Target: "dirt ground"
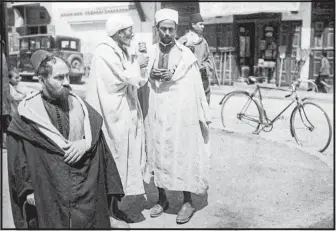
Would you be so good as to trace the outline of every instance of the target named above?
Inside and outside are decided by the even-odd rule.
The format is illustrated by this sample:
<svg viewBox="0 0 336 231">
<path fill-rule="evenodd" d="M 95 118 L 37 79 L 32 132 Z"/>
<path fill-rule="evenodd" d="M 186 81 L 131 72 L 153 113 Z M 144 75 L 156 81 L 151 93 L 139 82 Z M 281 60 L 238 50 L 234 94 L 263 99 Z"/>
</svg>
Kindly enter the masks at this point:
<svg viewBox="0 0 336 231">
<path fill-rule="evenodd" d="M 136 223 L 131 224 L 131 228 L 231 228 L 235 229 L 244 228 L 309 228 L 316 229 L 333 227 L 333 169 L 319 158 L 318 154 L 312 155 L 294 146 L 288 146 L 278 142 L 269 140 L 256 136 L 243 136 L 239 134 L 226 132 L 219 129 L 212 129 L 211 135 L 212 141 L 211 175 L 209 179 L 210 188 L 207 195 L 193 195 L 193 199 L 198 211 L 189 223 L 182 225 L 176 225 L 176 216 L 182 204 L 182 192 L 168 192 L 168 198 L 170 202 L 170 208 L 162 216 L 153 219 L 149 217 L 149 210 L 155 203 L 157 199 L 157 192 L 153 184 L 146 185 L 147 199 L 143 196 L 128 197 L 123 200 L 121 207 Z M 3 228 L 14 228 L 11 215 L 8 192 L 6 152 L 3 152 Z"/>
<path fill-rule="evenodd" d="M 128 203 L 124 201 L 123 208 L 139 223 L 131 224 L 131 228 L 242 228 L 329 228 L 333 226 L 333 171 L 328 165 L 315 156 L 310 155 L 298 148 L 284 145 L 275 141 L 266 140 L 261 137 L 251 136 L 242 136 L 238 134 L 225 132 L 219 129 L 212 129 L 212 144 L 211 175 L 209 179 L 210 188 L 207 195 L 203 196 L 193 195 L 194 202 L 199 210 L 194 216 L 190 222 L 184 225 L 177 225 L 175 219 L 182 203 L 182 193 L 176 192 L 169 192 L 168 196 L 171 206 L 160 218 L 149 218 L 149 208 L 155 204 L 158 196 L 153 184 L 146 185 L 148 202 L 144 197 L 137 197 L 129 198 Z"/>
</svg>

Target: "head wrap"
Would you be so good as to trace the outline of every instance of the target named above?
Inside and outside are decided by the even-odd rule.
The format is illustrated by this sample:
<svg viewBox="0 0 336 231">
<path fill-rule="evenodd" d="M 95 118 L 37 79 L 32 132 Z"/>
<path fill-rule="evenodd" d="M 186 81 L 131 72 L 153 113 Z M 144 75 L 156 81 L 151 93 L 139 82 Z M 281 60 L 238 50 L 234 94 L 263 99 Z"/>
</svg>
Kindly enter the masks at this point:
<svg viewBox="0 0 336 231">
<path fill-rule="evenodd" d="M 197 13 L 196 14 L 192 14 L 190 17 L 190 23 L 195 23 L 195 24 L 199 22 L 204 22 L 203 18 L 202 18 L 201 14 Z"/>
<path fill-rule="evenodd" d="M 178 23 L 178 12 L 174 10 L 165 8 L 158 10 L 155 14 L 155 19 L 156 25 L 160 22 L 164 20 L 169 20 L 174 21 L 177 25 Z"/>
<path fill-rule="evenodd" d="M 134 23 L 131 17 L 127 15 L 113 15 L 107 20 L 106 25 L 106 31 L 108 35 L 108 36 L 112 36 L 121 30 L 133 26 Z"/>
</svg>

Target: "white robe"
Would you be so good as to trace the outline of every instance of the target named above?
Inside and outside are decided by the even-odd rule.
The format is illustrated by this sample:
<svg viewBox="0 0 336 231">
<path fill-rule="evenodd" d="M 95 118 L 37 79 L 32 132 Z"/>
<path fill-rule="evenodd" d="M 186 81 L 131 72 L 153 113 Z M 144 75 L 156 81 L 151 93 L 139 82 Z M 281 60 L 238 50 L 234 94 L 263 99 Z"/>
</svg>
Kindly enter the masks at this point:
<svg viewBox="0 0 336 231">
<path fill-rule="evenodd" d="M 122 182 L 125 194 L 128 195 L 136 195 L 144 193 L 143 178 L 143 170 L 146 158 L 144 150 L 144 131 L 142 114 L 137 95 L 137 89 L 148 81 L 141 77 L 141 72 L 139 64 L 136 61 L 132 64 L 127 56 L 112 38 L 106 37 L 97 47 L 92 61 L 86 98 L 87 102 L 103 116 L 104 123 L 102 129 L 117 166 Z"/>
<path fill-rule="evenodd" d="M 176 45 L 182 52 L 182 58 L 177 67 L 171 81 L 167 82 L 161 82 L 150 79 L 147 85 L 141 89 L 142 102 L 145 120 L 146 145 L 147 157 L 147 172 L 145 181 L 149 182 L 151 174 L 154 173 L 154 182 L 156 186 L 170 190 L 183 191 L 187 191 L 199 194 L 204 194 L 208 188 L 209 161 L 210 157 L 209 140 L 209 136 L 210 110 L 205 97 L 198 66 L 196 58 L 190 50 L 177 42 Z M 157 43 L 151 50 L 150 58 L 147 75 L 159 57 L 159 47 Z M 169 56 L 169 60 L 175 58 Z"/>
</svg>

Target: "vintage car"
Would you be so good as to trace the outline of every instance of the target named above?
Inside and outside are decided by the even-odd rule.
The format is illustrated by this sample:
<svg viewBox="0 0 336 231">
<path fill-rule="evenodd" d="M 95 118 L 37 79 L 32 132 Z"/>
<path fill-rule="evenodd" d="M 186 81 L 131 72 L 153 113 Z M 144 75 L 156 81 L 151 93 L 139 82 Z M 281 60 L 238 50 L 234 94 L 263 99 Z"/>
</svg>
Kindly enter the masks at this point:
<svg viewBox="0 0 336 231">
<path fill-rule="evenodd" d="M 53 53 L 64 58 L 64 59 L 68 61 L 71 67 L 70 74 L 70 82 L 81 82 L 82 78 L 84 74 L 84 66 L 83 55 L 80 51 L 80 39 L 68 36 L 56 36 L 48 34 L 38 34 L 34 35 L 22 36 L 18 39 L 20 40 L 19 59 L 18 67 L 20 74 L 23 78 L 32 78 L 36 77 L 34 71 L 30 62 L 30 58 L 33 53 L 37 50 L 42 49 Z"/>
</svg>

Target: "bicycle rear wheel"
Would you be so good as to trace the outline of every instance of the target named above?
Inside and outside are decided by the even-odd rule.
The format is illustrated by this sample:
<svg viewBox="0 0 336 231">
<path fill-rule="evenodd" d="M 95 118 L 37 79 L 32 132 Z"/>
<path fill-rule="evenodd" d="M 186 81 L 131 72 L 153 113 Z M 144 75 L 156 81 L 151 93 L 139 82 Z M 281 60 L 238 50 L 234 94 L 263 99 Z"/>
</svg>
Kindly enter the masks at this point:
<svg viewBox="0 0 336 231">
<path fill-rule="evenodd" d="M 292 113 L 290 122 L 291 130 L 292 134 L 299 145 L 321 152 L 325 151 L 328 147 L 331 141 L 332 133 L 331 123 L 329 118 L 326 112 L 318 105 L 312 102 L 303 102 L 303 104 L 295 108 Z"/>
<path fill-rule="evenodd" d="M 248 92 L 242 91 L 235 91 L 231 93 L 225 97 L 222 106 L 221 113 L 221 117 L 222 123 L 225 129 L 243 132 L 252 132 L 258 130 L 259 126 L 262 122 L 262 116 L 260 107 L 258 103 L 252 98 Z"/>
</svg>

